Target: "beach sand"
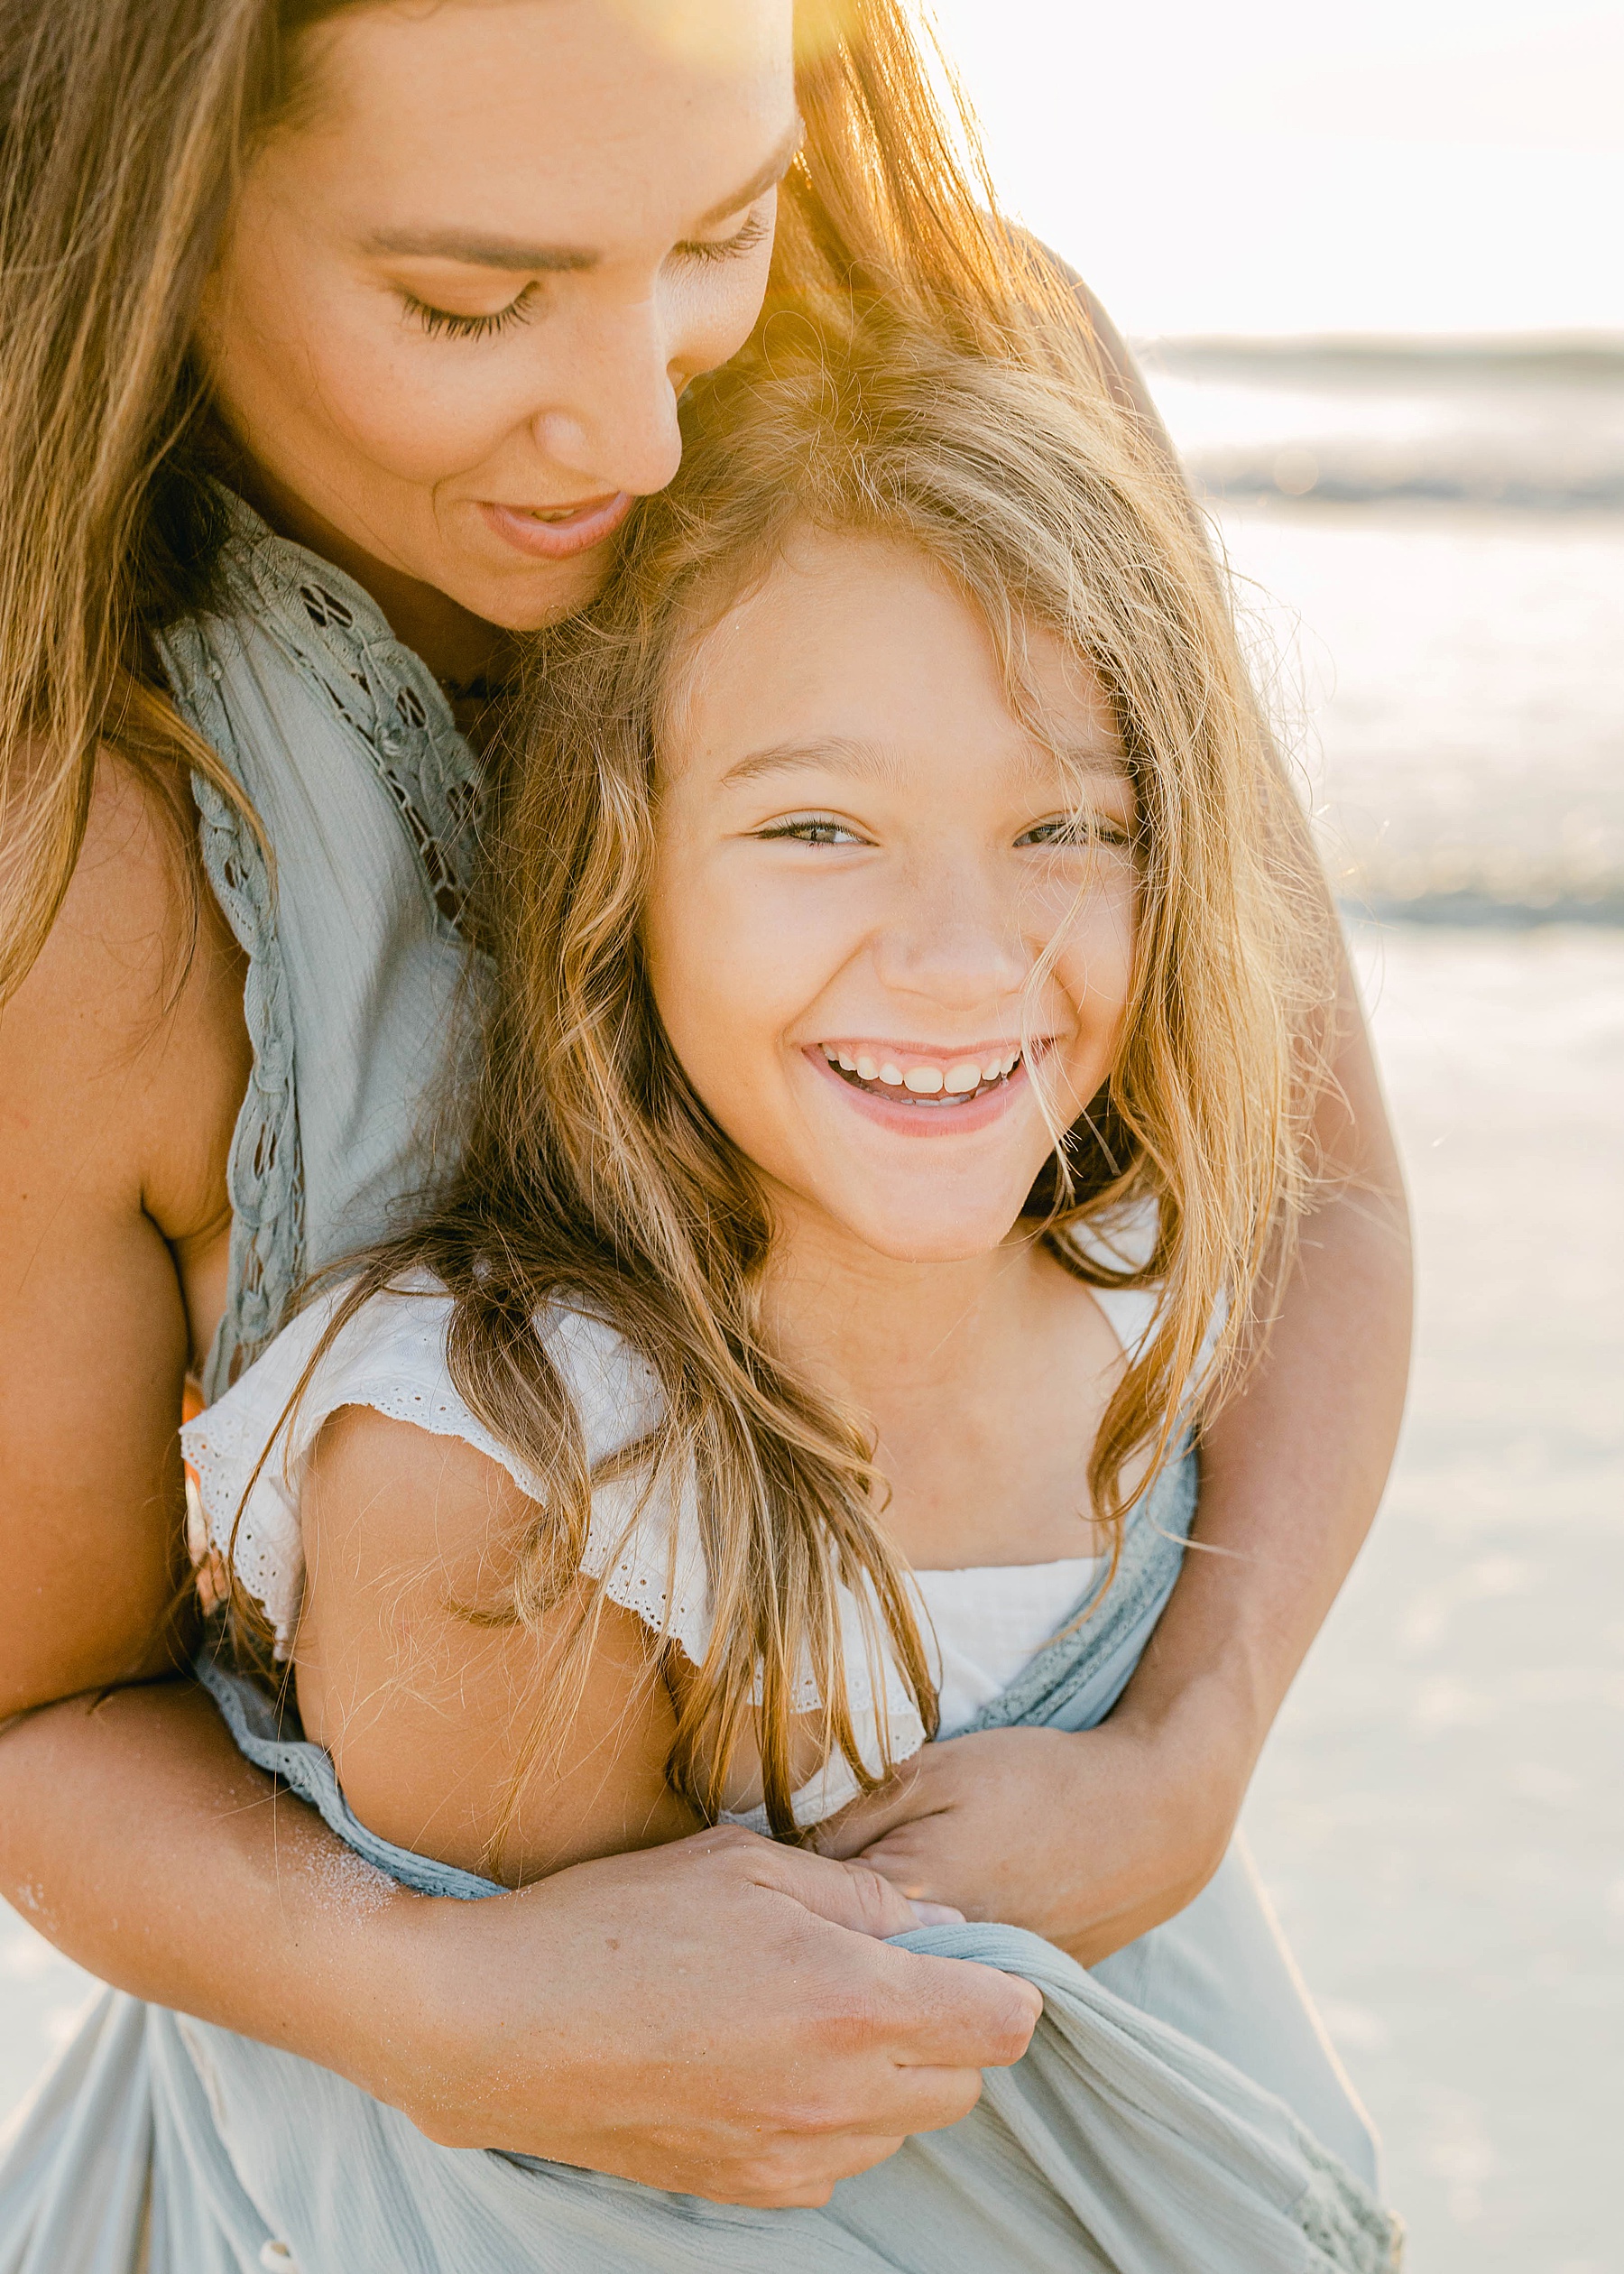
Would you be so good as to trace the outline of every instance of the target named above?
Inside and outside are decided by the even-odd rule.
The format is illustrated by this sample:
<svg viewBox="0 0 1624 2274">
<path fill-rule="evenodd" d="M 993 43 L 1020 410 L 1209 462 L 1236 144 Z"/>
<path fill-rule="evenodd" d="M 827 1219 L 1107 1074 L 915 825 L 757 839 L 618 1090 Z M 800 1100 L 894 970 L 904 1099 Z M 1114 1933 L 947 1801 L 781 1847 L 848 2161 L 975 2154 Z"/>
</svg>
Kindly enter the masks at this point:
<svg viewBox="0 0 1624 2274">
<path fill-rule="evenodd" d="M 1414 928 L 1370 930 L 1356 939 L 1416 1208 L 1420 1272 L 1416 1368 L 1398 1462 L 1376 1531 L 1283 1714 L 1255 1785 L 1246 1820 L 1261 1868 L 1332 2033 L 1384 2137 L 1389 2192 L 1412 2225 L 1411 2274 L 1619 2274 L 1624 2238 L 1611 2181 L 1624 2066 L 1624 932 L 1577 928 L 1517 933 Z"/>
</svg>

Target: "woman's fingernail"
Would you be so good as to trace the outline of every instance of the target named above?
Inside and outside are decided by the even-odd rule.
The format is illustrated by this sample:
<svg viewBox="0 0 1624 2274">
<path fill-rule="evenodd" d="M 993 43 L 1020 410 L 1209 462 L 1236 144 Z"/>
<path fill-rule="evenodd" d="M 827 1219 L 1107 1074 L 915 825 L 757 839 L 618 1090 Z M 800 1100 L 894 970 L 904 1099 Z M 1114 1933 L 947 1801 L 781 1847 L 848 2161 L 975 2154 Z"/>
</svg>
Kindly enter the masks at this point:
<svg viewBox="0 0 1624 2274">
<path fill-rule="evenodd" d="M 939 1903 L 910 1898 L 911 1907 L 920 1926 L 964 1923 L 964 1914 L 954 1907 Z"/>
</svg>

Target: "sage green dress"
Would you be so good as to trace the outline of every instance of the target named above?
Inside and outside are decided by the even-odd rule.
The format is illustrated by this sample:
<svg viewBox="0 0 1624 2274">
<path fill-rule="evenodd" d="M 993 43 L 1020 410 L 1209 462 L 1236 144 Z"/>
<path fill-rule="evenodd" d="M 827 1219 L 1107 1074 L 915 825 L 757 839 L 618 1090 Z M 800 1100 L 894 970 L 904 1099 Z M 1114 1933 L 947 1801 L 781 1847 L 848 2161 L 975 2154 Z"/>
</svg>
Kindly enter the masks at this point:
<svg viewBox="0 0 1624 2274">
<path fill-rule="evenodd" d="M 1105 2269 L 1114 2274 L 1370 2274 L 1398 2265 L 1398 2229 L 1375 2198 L 1374 2151 L 1366 2122 L 1316 2026 L 1244 1856 L 1237 1851 L 1190 1909 L 1090 1973 L 1027 1932 L 994 1925 L 930 1928 L 902 1938 L 909 1946 L 1006 1966 L 1039 1984 L 1047 2012 L 1025 2060 L 993 2075 L 973 2114 L 837 2189 L 827 2211 L 736 2212 L 547 2163 L 433 2146 L 401 2116 L 328 2071 L 212 2026 L 107 1992 L 0 2144 L 0 2274 L 531 2274 L 692 2269 L 696 2274 Z M 250 963 L 245 1005 L 254 1067 L 231 1152 L 232 1285 L 207 1385 L 217 1394 L 269 1340 L 301 1274 L 379 1230 L 455 1140 L 457 1081 L 444 1052 L 471 965 L 456 922 L 472 873 L 479 772 L 436 682 L 354 582 L 235 506 L 216 610 L 171 631 L 163 650 L 178 704 L 228 764 L 263 823 L 273 865 L 228 801 L 198 781 L 205 869 Z M 983 1719 L 1089 1727 L 1119 1696 L 1176 1576 L 1195 1493 L 1192 1454 L 1130 1531 L 1124 1576 L 1086 1627 L 1038 1661 Z M 381 1843 L 351 1817 L 325 1755 L 271 1726 L 257 1695 L 217 1677 L 217 1697 L 243 1749 L 312 1803 L 368 1863 L 422 1889 L 475 1900 L 495 1890 Z"/>
</svg>

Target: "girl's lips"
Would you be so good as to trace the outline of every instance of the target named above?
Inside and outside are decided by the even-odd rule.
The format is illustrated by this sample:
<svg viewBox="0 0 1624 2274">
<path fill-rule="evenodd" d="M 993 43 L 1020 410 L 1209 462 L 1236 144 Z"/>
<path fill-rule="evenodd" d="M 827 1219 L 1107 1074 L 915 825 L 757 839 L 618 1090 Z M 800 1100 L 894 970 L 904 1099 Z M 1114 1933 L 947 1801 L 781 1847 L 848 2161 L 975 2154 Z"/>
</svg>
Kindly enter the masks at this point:
<svg viewBox="0 0 1624 2274">
<path fill-rule="evenodd" d="M 887 1131 L 908 1136 L 946 1137 L 973 1133 L 986 1129 L 1021 1099 L 1029 1080 L 1025 1057 L 995 1087 L 962 1102 L 942 1104 L 900 1093 L 897 1102 L 854 1085 L 829 1062 L 819 1047 L 811 1045 L 801 1053 L 810 1067 L 855 1110 Z"/>
<path fill-rule="evenodd" d="M 572 558 L 604 542 L 617 531 L 636 501 L 631 494 L 618 492 L 608 497 L 586 501 L 577 507 L 556 509 L 558 518 L 541 520 L 536 511 L 483 501 L 478 507 L 488 526 L 516 550 L 532 558 L 556 560 Z"/>
</svg>

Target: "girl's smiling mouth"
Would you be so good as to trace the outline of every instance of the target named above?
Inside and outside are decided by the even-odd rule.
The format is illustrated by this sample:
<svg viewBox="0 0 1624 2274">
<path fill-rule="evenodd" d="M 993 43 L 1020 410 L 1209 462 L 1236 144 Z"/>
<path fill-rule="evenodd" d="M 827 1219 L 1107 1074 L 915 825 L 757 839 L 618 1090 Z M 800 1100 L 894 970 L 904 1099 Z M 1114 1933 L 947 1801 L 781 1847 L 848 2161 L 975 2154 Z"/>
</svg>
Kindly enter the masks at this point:
<svg viewBox="0 0 1624 2274">
<path fill-rule="evenodd" d="M 802 1056 L 867 1115 L 911 1134 L 967 1133 L 996 1121 L 1028 1084 L 1028 1063 L 1050 1047 L 1047 1038 L 1025 1043 L 1005 1040 L 944 1051 L 926 1051 L 915 1046 L 843 1040 L 806 1046 Z"/>
</svg>

